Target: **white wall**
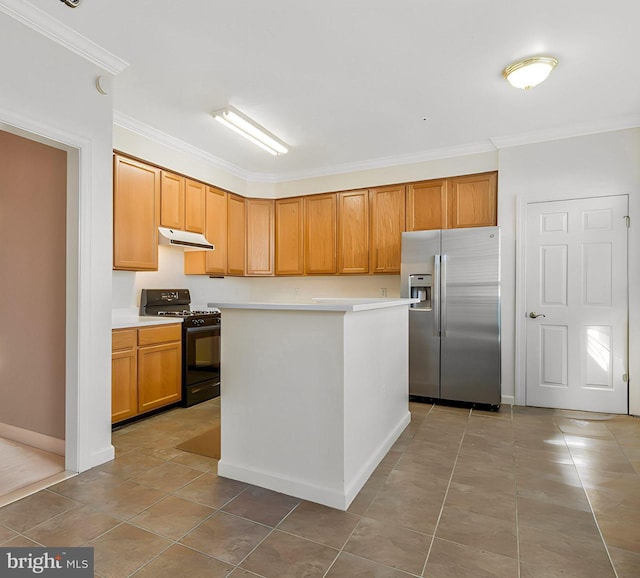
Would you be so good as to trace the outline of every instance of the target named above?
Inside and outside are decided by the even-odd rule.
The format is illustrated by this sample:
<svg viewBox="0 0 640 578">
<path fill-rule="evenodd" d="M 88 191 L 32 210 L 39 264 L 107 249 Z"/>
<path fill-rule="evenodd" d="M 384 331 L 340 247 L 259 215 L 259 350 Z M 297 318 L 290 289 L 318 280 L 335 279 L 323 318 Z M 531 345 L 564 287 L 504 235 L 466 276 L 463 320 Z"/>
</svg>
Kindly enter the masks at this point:
<svg viewBox="0 0 640 578">
<path fill-rule="evenodd" d="M 630 411 L 636 414 L 640 413 L 640 129 L 624 130 L 502 149 L 499 156 L 499 224 L 502 228 L 503 297 L 502 302 L 502 395 L 513 396 L 515 391 L 515 318 L 516 280 L 515 275 L 518 204 L 535 201 L 629 194 L 631 223 L 629 234 L 630 374 Z"/>
<path fill-rule="evenodd" d="M 112 133 L 112 98 L 98 94 L 94 85 L 96 76 L 106 74 L 103 70 L 4 14 L 0 14 L 0 53 L 4 54 L 0 95 L 0 127 L 4 130 L 26 134 L 34 133 L 63 144 L 62 148 L 76 150 L 70 157 L 70 165 L 77 173 L 69 175 L 68 189 L 67 268 L 67 328 L 66 459 L 67 469 L 84 470 L 112 458 L 110 411 L 110 351 L 112 188 L 111 163 Z"/>
</svg>

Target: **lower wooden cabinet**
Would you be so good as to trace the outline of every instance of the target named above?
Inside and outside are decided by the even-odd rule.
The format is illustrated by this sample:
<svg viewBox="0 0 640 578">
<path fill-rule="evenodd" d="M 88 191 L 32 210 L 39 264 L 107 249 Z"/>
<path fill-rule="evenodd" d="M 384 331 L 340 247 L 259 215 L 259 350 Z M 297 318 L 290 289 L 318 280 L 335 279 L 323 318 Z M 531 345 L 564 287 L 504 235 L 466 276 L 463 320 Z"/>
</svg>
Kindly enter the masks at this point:
<svg viewBox="0 0 640 578">
<path fill-rule="evenodd" d="M 112 423 L 124 420 L 133 417 L 138 414 L 137 360 L 137 329 L 123 329 L 112 331 Z"/>
<path fill-rule="evenodd" d="M 182 347 L 181 338 L 182 332 L 180 324 L 172 324 L 141 328 L 112 330 L 112 423 L 122 421 L 161 407 L 181 401 Z"/>
</svg>

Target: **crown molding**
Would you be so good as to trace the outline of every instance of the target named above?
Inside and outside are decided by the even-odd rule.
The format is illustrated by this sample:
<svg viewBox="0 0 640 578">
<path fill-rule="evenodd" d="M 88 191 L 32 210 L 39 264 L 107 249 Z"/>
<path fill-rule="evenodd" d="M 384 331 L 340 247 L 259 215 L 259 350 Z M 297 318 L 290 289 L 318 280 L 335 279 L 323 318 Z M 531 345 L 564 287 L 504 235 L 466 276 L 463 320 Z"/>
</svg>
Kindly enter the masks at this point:
<svg viewBox="0 0 640 578">
<path fill-rule="evenodd" d="M 335 165 L 316 170 L 286 172 L 282 173 L 257 173 L 248 171 L 192 145 L 118 111 L 114 111 L 114 124 L 137 134 L 157 143 L 198 158 L 211 165 L 246 181 L 273 184 L 378 169 L 491 152 L 504 148 L 625 129 L 640 127 L 640 115 L 635 115 L 556 128 L 500 137 L 493 137 L 486 141 L 436 149 L 417 153 L 384 157 L 365 161 Z"/>
<path fill-rule="evenodd" d="M 280 174 L 277 182 L 282 182 L 329 176 L 340 174 L 370 170 L 381 169 L 430 161 L 496 151 L 495 147 L 489 142 L 477 142 L 467 144 L 402 155 L 398 155 L 330 166 L 319 170 L 299 171 Z"/>
<path fill-rule="evenodd" d="M 172 136 L 138 120 L 121 112 L 114 110 L 113 119 L 114 124 L 159 144 L 180 152 L 194 156 L 215 167 L 226 171 L 239 178 L 250 181 L 254 181 L 260 175 L 246 171 L 237 166 L 211 154 L 186 142 Z M 264 175 L 268 178 L 272 178 L 272 175 Z"/>
<path fill-rule="evenodd" d="M 624 116 L 601 120 L 580 123 L 549 129 L 537 130 L 519 134 L 495 137 L 491 137 L 490 140 L 497 149 L 505 148 L 575 137 L 640 127 L 640 115 L 634 115 Z"/>
<path fill-rule="evenodd" d="M 44 11 L 25 0 L 0 0 L 0 12 L 5 14 L 27 26 L 103 69 L 116 76 L 129 66 L 127 62 L 108 51 Z"/>
<path fill-rule="evenodd" d="M 196 157 L 245 181 L 275 184 L 289 181 L 320 177 L 409 164 L 488 152 L 495 152 L 495 147 L 489 142 L 477 143 L 445 148 L 419 153 L 386 157 L 362 162 L 349 163 L 327 167 L 323 169 L 314 171 L 299 171 L 284 173 L 258 173 L 247 171 L 214 155 L 172 136 L 123 113 L 115 110 L 113 120 L 114 124 L 159 144 Z"/>
</svg>

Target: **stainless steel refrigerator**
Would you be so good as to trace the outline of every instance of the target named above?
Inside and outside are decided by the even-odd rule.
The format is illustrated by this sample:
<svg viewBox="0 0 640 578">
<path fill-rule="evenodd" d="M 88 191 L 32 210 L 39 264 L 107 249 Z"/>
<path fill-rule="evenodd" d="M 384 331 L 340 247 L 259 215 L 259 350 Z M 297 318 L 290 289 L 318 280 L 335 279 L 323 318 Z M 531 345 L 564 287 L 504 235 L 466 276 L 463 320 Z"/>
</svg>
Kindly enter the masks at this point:
<svg viewBox="0 0 640 578">
<path fill-rule="evenodd" d="M 482 227 L 478 228 L 405 232 L 402 236 L 401 296 L 417 298 L 421 301 L 411 305 L 409 313 L 409 393 L 413 396 L 476 403 L 499 407 L 501 399 L 500 310 L 500 227 Z"/>
</svg>

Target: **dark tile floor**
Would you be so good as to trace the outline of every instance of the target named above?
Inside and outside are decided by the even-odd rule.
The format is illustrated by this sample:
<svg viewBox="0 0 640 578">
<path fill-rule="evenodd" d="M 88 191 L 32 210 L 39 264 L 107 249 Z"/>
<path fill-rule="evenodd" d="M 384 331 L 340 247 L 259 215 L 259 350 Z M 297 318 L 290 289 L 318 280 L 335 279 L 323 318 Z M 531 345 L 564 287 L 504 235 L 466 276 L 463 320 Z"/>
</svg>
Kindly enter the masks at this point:
<svg viewBox="0 0 640 578">
<path fill-rule="evenodd" d="M 114 432 L 117 459 L 0 509 L 0 545 L 94 546 L 97 577 L 238 577 L 294 578 L 324 576 L 328 578 L 485 577 L 640 577 L 640 418 L 505 406 L 498 413 L 411 403 L 412 421 L 346 512 L 340 511 L 216 476 L 217 461 L 175 449 L 176 445 L 207 429 L 219 413 L 218 399 L 187 409 L 176 409 Z"/>
</svg>

